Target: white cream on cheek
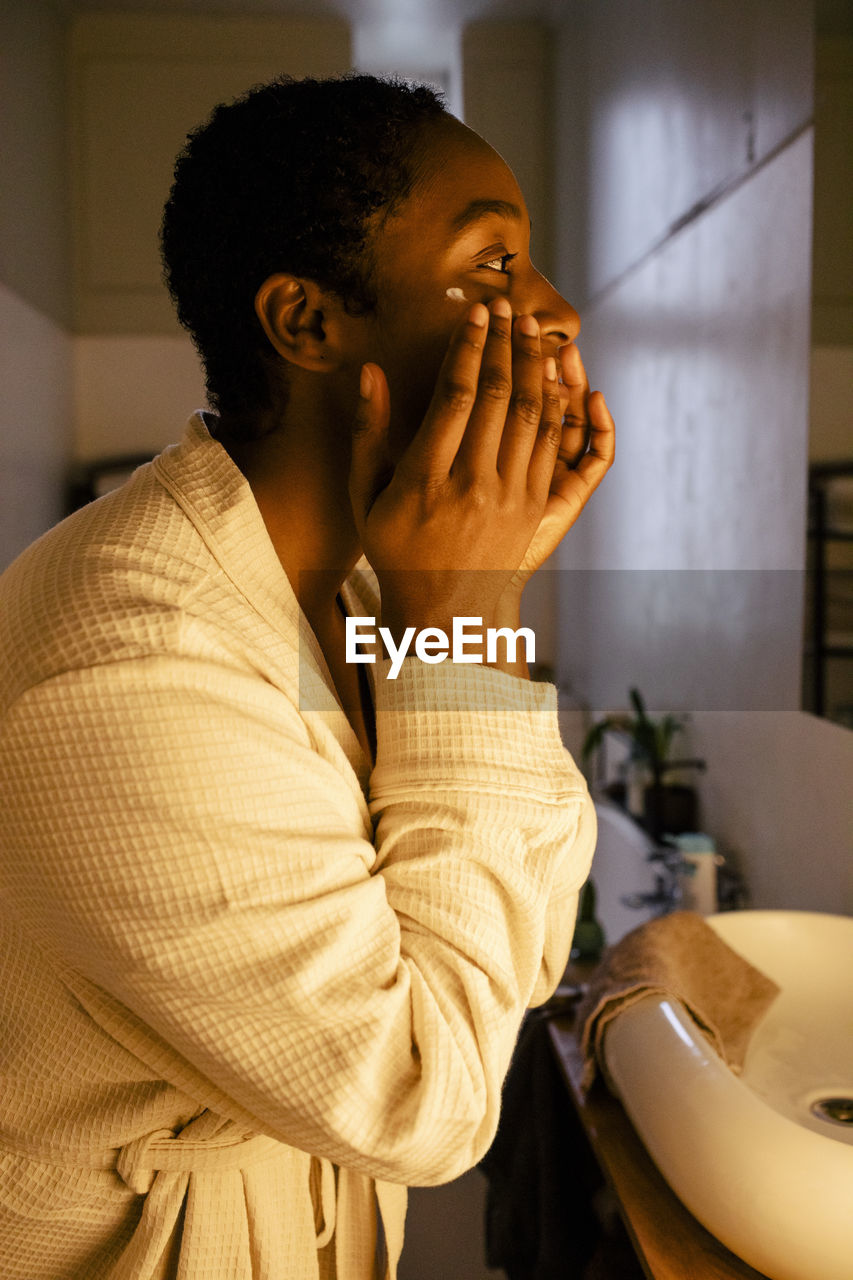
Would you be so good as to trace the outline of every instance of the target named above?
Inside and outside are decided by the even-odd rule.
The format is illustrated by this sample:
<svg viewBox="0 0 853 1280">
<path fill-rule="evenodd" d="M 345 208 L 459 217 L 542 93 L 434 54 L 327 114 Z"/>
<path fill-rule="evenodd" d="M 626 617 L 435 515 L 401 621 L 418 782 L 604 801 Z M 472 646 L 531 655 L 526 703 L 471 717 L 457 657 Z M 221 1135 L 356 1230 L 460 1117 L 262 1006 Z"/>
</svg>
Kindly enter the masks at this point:
<svg viewBox="0 0 853 1280">
<path fill-rule="evenodd" d="M 456 301 L 468 301 L 462 289 L 458 287 L 451 287 L 446 290 L 446 298 Z"/>
</svg>

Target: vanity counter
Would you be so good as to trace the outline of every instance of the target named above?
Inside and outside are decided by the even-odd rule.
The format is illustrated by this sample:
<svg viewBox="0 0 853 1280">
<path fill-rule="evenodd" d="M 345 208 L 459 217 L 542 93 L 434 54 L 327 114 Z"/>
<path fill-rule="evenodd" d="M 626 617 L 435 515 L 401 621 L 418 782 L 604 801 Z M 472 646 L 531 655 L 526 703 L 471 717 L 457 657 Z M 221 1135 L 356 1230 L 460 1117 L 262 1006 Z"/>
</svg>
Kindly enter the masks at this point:
<svg viewBox="0 0 853 1280">
<path fill-rule="evenodd" d="M 549 1035 L 574 1106 L 601 1169 L 614 1194 L 637 1257 L 650 1280 L 767 1280 L 762 1274 L 740 1260 L 698 1222 L 671 1191 L 638 1138 L 620 1102 L 598 1081 L 586 1097 L 581 1090 L 582 1062 L 578 1035 L 570 1014 L 549 1019 Z"/>
</svg>

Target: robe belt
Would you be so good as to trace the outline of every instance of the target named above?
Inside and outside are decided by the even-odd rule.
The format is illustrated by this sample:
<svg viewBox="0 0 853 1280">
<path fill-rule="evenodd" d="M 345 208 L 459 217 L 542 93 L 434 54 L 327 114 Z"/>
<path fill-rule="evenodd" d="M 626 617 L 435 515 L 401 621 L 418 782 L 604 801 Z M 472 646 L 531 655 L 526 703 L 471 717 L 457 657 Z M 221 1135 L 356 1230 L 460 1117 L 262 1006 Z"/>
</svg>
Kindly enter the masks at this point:
<svg viewBox="0 0 853 1280">
<path fill-rule="evenodd" d="M 232 1177 L 288 1151 L 281 1142 L 265 1135 L 247 1132 L 236 1124 L 206 1109 L 178 1131 L 163 1127 L 143 1135 L 120 1147 L 100 1152 L 43 1150 L 31 1144 L 13 1146 L 0 1139 L 0 1150 L 56 1166 L 108 1171 L 113 1169 L 131 1191 L 146 1198 L 140 1223 L 109 1276 L 109 1280 L 155 1280 L 160 1274 L 157 1266 L 178 1228 L 191 1175 L 224 1175 L 220 1193 L 232 1201 L 231 1213 L 246 1214 L 242 1180 Z M 338 1216 L 335 1168 L 327 1158 L 313 1157 L 320 1174 L 314 1185 L 319 1192 L 319 1215 L 323 1220 L 316 1224 L 316 1249 L 328 1245 L 334 1233 Z M 248 1279 L 254 1274 L 249 1260 L 243 1268 L 236 1259 L 233 1274 Z M 215 1228 L 215 1221 L 203 1224 L 203 1235 Z M 186 1274 L 195 1276 L 191 1262 Z"/>
<path fill-rule="evenodd" d="M 385 1228 L 385 1257 L 383 1271 L 388 1280 L 395 1280 L 397 1264 L 402 1248 L 407 1192 L 404 1186 L 377 1181 L 345 1168 L 337 1170 L 327 1158 L 314 1157 L 320 1169 L 319 1194 L 322 1223 L 316 1231 L 316 1249 L 325 1247 L 338 1228 L 337 1271 L 340 1280 L 354 1280 L 374 1274 L 374 1234 L 364 1229 L 378 1206 Z M 206 1110 L 176 1135 L 170 1130 L 159 1130 L 128 1143 L 120 1150 L 114 1167 L 129 1187 L 146 1195 L 152 1187 L 157 1173 L 180 1173 L 221 1172 L 246 1169 L 274 1155 L 282 1144 L 263 1135 L 242 1136 L 236 1125 Z M 127 1260 L 134 1263 L 129 1271 L 120 1266 L 110 1274 L 110 1280 L 135 1280 L 146 1272 L 134 1270 L 136 1255 L 132 1245 Z"/>
<path fill-rule="evenodd" d="M 189 1134 L 192 1124 L 177 1134 L 169 1129 L 156 1130 L 131 1141 L 118 1150 L 114 1166 L 116 1171 L 131 1190 L 143 1195 L 148 1193 L 158 1172 L 186 1173 L 221 1172 L 247 1168 L 275 1153 L 281 1144 L 266 1135 L 243 1136 L 227 1129 L 217 1136 L 195 1137 Z"/>
<path fill-rule="evenodd" d="M 242 1182 L 227 1176 L 253 1167 L 287 1150 L 279 1141 L 265 1135 L 248 1133 L 236 1124 L 206 1109 L 177 1132 L 165 1127 L 145 1134 L 119 1148 L 101 1152 L 60 1152 L 8 1145 L 0 1139 L 0 1149 L 59 1166 L 115 1171 L 132 1192 L 145 1197 L 145 1207 L 136 1231 L 109 1274 L 109 1280 L 160 1280 L 158 1266 L 179 1224 L 191 1175 L 224 1174 L 222 1194 L 234 1198 L 233 1210 L 246 1214 Z M 373 1243 L 364 1228 L 378 1206 L 384 1223 L 388 1253 L 384 1275 L 393 1280 L 402 1246 L 406 1195 L 405 1187 L 377 1181 L 345 1168 L 337 1170 L 327 1158 L 312 1157 L 319 1167 L 319 1215 L 323 1221 L 316 1224 L 316 1249 L 328 1246 L 337 1227 L 339 1235 L 336 1253 L 339 1278 L 373 1275 Z M 246 1235 L 245 1265 L 237 1258 L 230 1276 L 251 1279 L 253 1272 Z M 215 1230 L 215 1222 L 199 1222 L 203 1235 Z M 191 1261 L 183 1273 L 192 1280 L 196 1273 Z"/>
<path fill-rule="evenodd" d="M 247 1134 L 207 1109 L 176 1133 L 169 1129 L 156 1130 L 126 1144 L 118 1150 L 114 1168 L 129 1188 L 139 1194 L 148 1195 L 158 1173 L 221 1173 L 247 1169 L 281 1152 L 282 1143 L 263 1134 Z M 334 1232 L 336 1216 L 336 1186 L 334 1165 L 322 1156 L 318 1161 L 320 1168 L 320 1206 L 323 1220 L 316 1237 L 316 1246 L 319 1250 L 329 1242 Z"/>
</svg>

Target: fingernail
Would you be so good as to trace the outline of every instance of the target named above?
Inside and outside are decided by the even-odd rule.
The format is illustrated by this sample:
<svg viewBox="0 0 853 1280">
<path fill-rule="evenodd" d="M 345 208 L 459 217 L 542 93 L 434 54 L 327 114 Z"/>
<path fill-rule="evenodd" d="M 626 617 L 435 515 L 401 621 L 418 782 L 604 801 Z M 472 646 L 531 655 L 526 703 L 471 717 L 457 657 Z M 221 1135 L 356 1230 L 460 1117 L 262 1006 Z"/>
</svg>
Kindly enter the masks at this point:
<svg viewBox="0 0 853 1280">
<path fill-rule="evenodd" d="M 492 302 L 492 310 L 494 315 L 505 318 L 511 317 L 512 313 L 512 309 L 509 300 L 500 296 Z"/>
<path fill-rule="evenodd" d="M 524 334 L 530 336 L 538 335 L 539 331 L 539 325 L 536 319 L 531 315 L 524 315 L 519 319 L 518 324 L 519 330 Z"/>
<path fill-rule="evenodd" d="M 477 327 L 482 327 L 486 325 L 488 321 L 488 311 L 484 304 L 478 303 L 474 305 L 469 313 L 469 321 Z"/>
<path fill-rule="evenodd" d="M 364 365 L 361 370 L 360 379 L 360 396 L 366 400 L 370 400 L 373 390 L 373 378 L 372 373 L 368 366 Z"/>
<path fill-rule="evenodd" d="M 556 360 L 550 356 L 544 360 L 544 368 L 545 378 L 550 381 L 556 380 L 557 376 Z"/>
</svg>

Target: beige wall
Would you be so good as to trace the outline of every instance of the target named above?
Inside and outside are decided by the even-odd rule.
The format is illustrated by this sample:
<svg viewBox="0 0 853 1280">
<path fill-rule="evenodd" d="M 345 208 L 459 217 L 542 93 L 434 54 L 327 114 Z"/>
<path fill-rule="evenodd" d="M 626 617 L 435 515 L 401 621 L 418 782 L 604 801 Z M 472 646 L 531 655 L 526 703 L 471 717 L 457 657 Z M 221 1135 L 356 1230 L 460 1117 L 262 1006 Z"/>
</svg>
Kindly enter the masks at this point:
<svg viewBox="0 0 853 1280">
<path fill-rule="evenodd" d="M 170 301 L 161 281 L 158 235 L 162 210 L 171 185 L 174 160 L 188 132 L 204 121 L 216 103 L 235 97 L 251 85 L 285 72 L 298 76 L 339 74 L 350 67 L 349 24 L 333 19 L 113 13 L 90 13 L 79 16 L 72 24 L 69 49 L 72 114 L 72 158 L 74 225 L 74 314 L 77 333 L 173 335 L 178 331 Z"/>
<path fill-rule="evenodd" d="M 44 0 L 5 0 L 0 7 L 0 152 L 3 166 L 0 187 L 0 278 L 13 292 L 64 328 L 70 324 L 70 279 L 68 263 L 70 229 L 67 186 L 67 80 L 63 26 Z"/>
<path fill-rule="evenodd" d="M 70 305 L 68 250 L 64 34 L 61 24 L 39 0 L 7 0 L 0 8 L 0 152 L 3 168 L 0 184 L 0 570 L 62 514 L 62 484 L 72 445 Z"/>
<path fill-rule="evenodd" d="M 71 454 L 72 344 L 66 329 L 6 285 L 0 283 L 0 572 L 30 543 L 63 516 L 63 492 L 67 467 Z"/>
<path fill-rule="evenodd" d="M 705 713 L 694 717 L 690 747 L 707 760 L 708 770 L 702 782 L 702 802 L 708 825 L 722 848 L 744 873 L 754 907 L 796 909 L 853 915 L 853 793 L 849 784 L 853 773 L 853 731 L 799 711 L 767 713 Z"/>
<path fill-rule="evenodd" d="M 160 277 L 157 234 L 174 157 L 185 135 L 217 102 L 274 73 L 328 74 L 349 69 L 349 25 L 340 19 L 223 18 L 97 13 L 64 23 L 47 0 L 7 0 L 0 8 L 0 152 L 3 156 L 0 213 L 0 569 L 62 515 L 68 461 L 129 452 L 155 452 L 179 436 L 188 413 L 204 404 L 203 380 L 192 344 L 178 327 Z"/>
<path fill-rule="evenodd" d="M 851 457 L 853 453 L 853 362 L 853 345 L 821 345 L 812 346 L 811 359 L 810 413 L 809 458 L 813 461 L 833 461 Z M 853 137 L 853 123 L 851 123 L 851 137 Z"/>
<path fill-rule="evenodd" d="M 181 437 L 185 421 L 194 410 L 207 406 L 202 365 L 189 337 L 175 323 L 173 335 L 149 334 L 81 334 L 73 339 L 75 456 L 82 461 L 125 453 L 154 455 Z"/>
<path fill-rule="evenodd" d="M 170 16 L 165 14 L 89 13 L 72 24 L 69 47 L 73 131 L 75 376 L 74 381 L 75 454 L 80 460 L 127 452 L 156 452 L 179 437 L 188 414 L 205 404 L 203 377 L 192 343 L 179 327 L 160 275 L 158 231 L 175 157 L 187 132 L 203 121 L 215 104 L 283 71 L 299 76 L 337 74 L 350 68 L 349 24 L 332 18 Z"/>
</svg>

